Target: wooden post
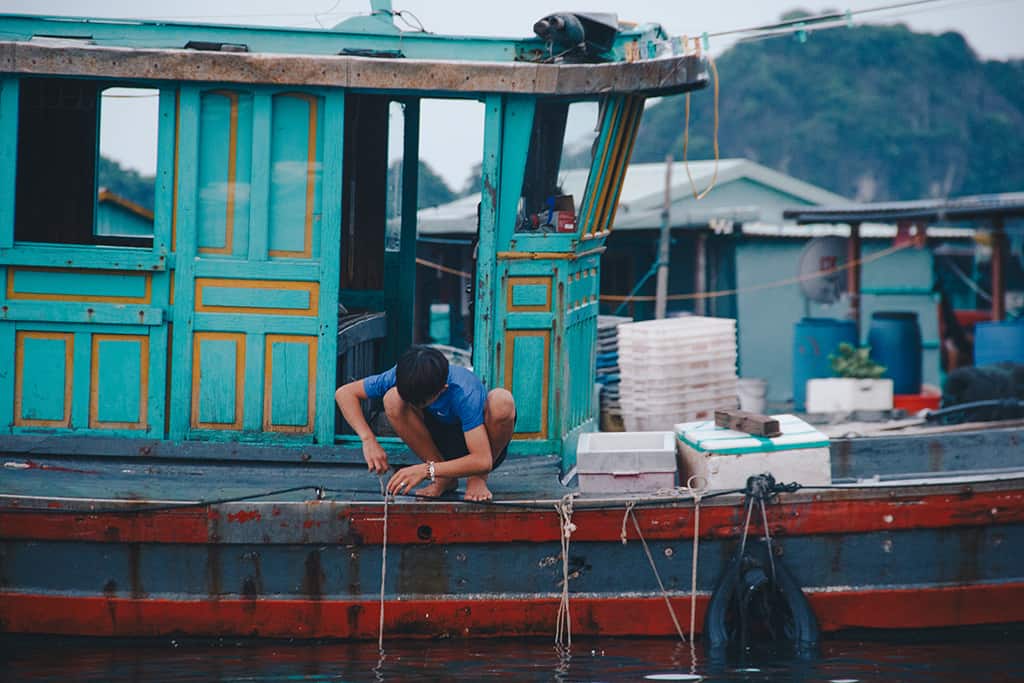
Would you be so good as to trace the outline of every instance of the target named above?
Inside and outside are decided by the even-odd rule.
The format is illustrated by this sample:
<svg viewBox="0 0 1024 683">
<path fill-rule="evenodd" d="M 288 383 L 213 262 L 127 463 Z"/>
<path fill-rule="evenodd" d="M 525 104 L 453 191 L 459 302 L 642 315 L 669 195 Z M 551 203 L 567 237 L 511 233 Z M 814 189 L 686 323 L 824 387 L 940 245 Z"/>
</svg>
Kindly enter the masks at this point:
<svg viewBox="0 0 1024 683">
<path fill-rule="evenodd" d="M 855 322 L 858 346 L 861 340 L 860 331 L 860 307 L 861 273 L 860 267 L 861 249 L 860 222 L 853 222 L 849 224 L 850 232 L 848 243 L 847 264 L 847 290 L 850 304 L 849 317 Z"/>
<path fill-rule="evenodd" d="M 1003 216 L 996 216 L 993 220 L 993 226 L 991 252 L 991 279 L 992 321 L 1002 321 L 1005 316 L 1005 297 L 1004 260 L 1006 236 L 1004 230 Z"/>
<path fill-rule="evenodd" d="M 670 217 L 671 195 L 671 175 L 673 158 L 670 153 L 666 158 L 664 202 L 662 214 L 662 222 L 659 239 L 656 295 L 655 318 L 660 320 L 666 316 L 667 297 L 667 288 L 669 269 Z"/>
<path fill-rule="evenodd" d="M 697 295 L 707 292 L 707 234 L 701 233 L 696 236 L 695 245 L 695 269 L 694 290 Z M 707 311 L 707 299 L 698 296 L 695 300 L 694 314 L 699 315 L 706 315 Z"/>
</svg>

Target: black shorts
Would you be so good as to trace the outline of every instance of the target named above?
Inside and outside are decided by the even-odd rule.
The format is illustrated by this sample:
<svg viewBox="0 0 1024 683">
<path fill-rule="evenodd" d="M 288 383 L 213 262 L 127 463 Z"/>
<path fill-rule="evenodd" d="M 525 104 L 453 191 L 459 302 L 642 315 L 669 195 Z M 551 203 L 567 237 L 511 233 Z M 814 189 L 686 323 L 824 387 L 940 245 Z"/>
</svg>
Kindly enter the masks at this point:
<svg viewBox="0 0 1024 683">
<path fill-rule="evenodd" d="M 449 424 L 441 421 L 428 411 L 424 410 L 423 415 L 425 425 L 432 439 L 445 460 L 449 460 L 463 456 L 470 452 L 466 444 L 464 432 L 460 423 Z M 503 449 L 493 460 L 492 471 L 497 468 L 507 457 L 508 445 Z"/>
</svg>

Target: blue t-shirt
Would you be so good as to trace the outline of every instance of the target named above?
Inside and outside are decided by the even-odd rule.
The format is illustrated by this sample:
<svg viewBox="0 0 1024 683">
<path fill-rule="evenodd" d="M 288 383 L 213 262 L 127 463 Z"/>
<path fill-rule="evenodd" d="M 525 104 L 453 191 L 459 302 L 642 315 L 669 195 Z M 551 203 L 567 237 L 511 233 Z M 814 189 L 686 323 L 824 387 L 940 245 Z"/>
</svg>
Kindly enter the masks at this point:
<svg viewBox="0 0 1024 683">
<path fill-rule="evenodd" d="M 456 424 L 461 423 L 463 431 L 468 431 L 483 424 L 487 391 L 481 380 L 475 374 L 463 367 L 449 366 L 447 381 L 447 387 L 434 402 L 424 408 L 440 421 L 447 424 Z M 390 389 L 396 385 L 396 366 L 383 373 L 367 377 L 363 380 L 366 393 L 369 398 L 381 398 Z"/>
</svg>

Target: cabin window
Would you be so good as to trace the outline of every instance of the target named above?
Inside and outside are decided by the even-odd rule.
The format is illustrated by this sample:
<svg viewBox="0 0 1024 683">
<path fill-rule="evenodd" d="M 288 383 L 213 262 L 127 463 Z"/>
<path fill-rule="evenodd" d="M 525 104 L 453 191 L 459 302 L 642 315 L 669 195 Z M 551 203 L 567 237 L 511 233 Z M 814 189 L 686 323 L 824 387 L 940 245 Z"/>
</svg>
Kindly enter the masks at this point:
<svg viewBox="0 0 1024 683">
<path fill-rule="evenodd" d="M 531 135 L 516 228 L 516 232 L 562 232 L 573 233 L 577 231 L 577 210 L 581 206 L 593 158 L 599 125 L 599 107 L 597 102 L 539 101 L 537 105 Z"/>
<path fill-rule="evenodd" d="M 389 103 L 388 148 L 388 165 L 386 195 L 386 211 L 385 250 L 389 252 L 399 252 L 401 247 L 402 204 L 403 200 L 403 169 L 405 113 L 405 103 L 393 101 Z"/>
<path fill-rule="evenodd" d="M 149 247 L 152 243 L 159 90 L 121 87 L 106 82 L 53 78 L 24 78 L 20 83 L 15 223 L 15 240 L 25 242 Z"/>
</svg>

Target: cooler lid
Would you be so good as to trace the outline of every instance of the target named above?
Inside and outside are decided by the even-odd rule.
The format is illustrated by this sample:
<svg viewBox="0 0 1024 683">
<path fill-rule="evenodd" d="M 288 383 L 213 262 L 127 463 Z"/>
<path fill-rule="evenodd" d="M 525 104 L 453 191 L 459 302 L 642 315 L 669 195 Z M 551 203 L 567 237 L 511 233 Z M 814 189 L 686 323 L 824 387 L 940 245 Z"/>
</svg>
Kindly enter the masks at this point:
<svg viewBox="0 0 1024 683">
<path fill-rule="evenodd" d="M 679 439 L 698 452 L 708 452 L 734 454 L 827 447 L 829 443 L 828 437 L 804 421 L 792 415 L 784 414 L 770 416 L 779 421 L 781 436 L 771 438 L 755 436 L 746 433 L 718 427 L 713 420 L 683 423 L 675 425 L 675 430 Z"/>
</svg>

